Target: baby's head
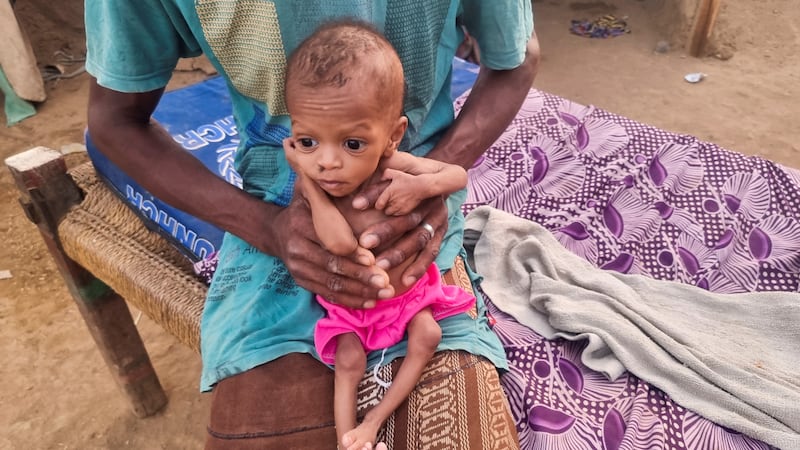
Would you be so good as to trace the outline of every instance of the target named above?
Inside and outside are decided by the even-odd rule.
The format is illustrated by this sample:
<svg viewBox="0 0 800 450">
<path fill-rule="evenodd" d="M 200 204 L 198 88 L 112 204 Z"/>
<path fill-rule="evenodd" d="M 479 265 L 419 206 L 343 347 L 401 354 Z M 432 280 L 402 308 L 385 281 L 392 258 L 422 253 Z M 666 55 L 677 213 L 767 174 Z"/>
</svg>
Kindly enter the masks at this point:
<svg viewBox="0 0 800 450">
<path fill-rule="evenodd" d="M 404 91 L 404 76 L 401 62 L 391 43 L 376 29 L 370 24 L 354 20 L 342 20 L 324 24 L 298 46 L 288 60 L 286 74 L 286 100 L 292 115 L 292 100 L 296 93 L 308 90 L 314 91 L 329 87 L 340 88 L 354 83 L 361 89 L 372 89 L 374 97 L 382 106 L 388 117 L 396 118 L 402 114 Z"/>
<path fill-rule="evenodd" d="M 286 101 L 292 123 L 292 136 L 283 142 L 287 158 L 294 169 L 305 174 L 330 195 L 340 197 L 351 194 L 374 174 L 382 157 L 389 157 L 396 151 L 406 129 L 408 120 L 402 115 L 404 84 L 402 65 L 393 47 L 381 34 L 369 25 L 360 22 L 346 21 L 323 25 L 301 44 L 289 58 L 286 76 Z"/>
</svg>

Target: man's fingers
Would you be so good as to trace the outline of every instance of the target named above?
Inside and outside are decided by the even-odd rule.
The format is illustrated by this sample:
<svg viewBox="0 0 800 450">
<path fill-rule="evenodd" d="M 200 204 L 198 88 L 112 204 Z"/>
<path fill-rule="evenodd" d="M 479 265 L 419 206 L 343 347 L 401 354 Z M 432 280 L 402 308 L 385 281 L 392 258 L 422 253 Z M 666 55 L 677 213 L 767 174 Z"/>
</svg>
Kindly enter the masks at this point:
<svg viewBox="0 0 800 450">
<path fill-rule="evenodd" d="M 366 248 L 371 249 L 378 247 L 385 242 L 389 242 L 397 236 L 403 235 L 419 225 L 422 220 L 422 215 L 416 211 L 410 214 L 401 216 L 392 216 L 382 221 L 367 228 L 361 235 L 359 241 L 360 245 Z"/>
<path fill-rule="evenodd" d="M 320 249 L 313 251 L 303 251 L 303 245 L 291 246 L 290 255 L 285 264 L 297 283 L 304 288 L 336 302 L 353 307 L 360 307 L 365 301 L 377 299 L 390 298 L 394 295 L 394 290 L 388 283 L 388 276 L 386 272 L 374 266 L 365 266 L 357 263 L 346 257 L 337 256 Z"/>
<path fill-rule="evenodd" d="M 382 267 L 386 266 L 388 261 L 388 267 L 394 267 L 405 261 L 411 256 L 425 250 L 429 242 L 437 237 L 431 235 L 429 231 L 417 225 L 417 229 L 407 233 L 395 242 L 392 247 L 379 254 L 377 257 L 378 265 Z M 441 243 L 441 237 L 437 240 Z"/>
<path fill-rule="evenodd" d="M 297 283 L 304 288 L 323 297 L 330 302 L 354 308 L 365 308 L 374 307 L 376 300 L 394 297 L 394 289 L 390 286 L 382 288 L 373 287 L 358 280 L 348 278 L 342 275 L 327 273 L 321 274 L 316 270 L 316 276 L 308 274 L 301 270 L 295 277 Z"/>
<path fill-rule="evenodd" d="M 402 281 L 405 286 L 410 286 L 414 283 L 426 273 L 429 266 L 435 260 L 439 253 L 440 248 L 446 229 L 437 229 L 433 235 L 426 229 L 421 227 L 421 231 L 415 234 L 417 241 L 417 245 L 423 246 L 416 259 L 407 267 L 402 276 Z"/>
<path fill-rule="evenodd" d="M 384 270 L 375 267 L 371 265 L 364 265 L 353 261 L 349 258 L 335 255 L 328 253 L 325 266 L 330 274 L 342 276 L 360 281 L 365 284 L 373 285 L 374 287 L 381 288 L 388 284 L 388 276 Z M 374 280 L 379 277 L 387 281 L 377 284 Z"/>
<path fill-rule="evenodd" d="M 363 210 L 374 207 L 375 203 L 381 194 L 391 181 L 383 181 L 381 182 L 367 185 L 353 200 L 352 205 L 354 209 Z"/>
<path fill-rule="evenodd" d="M 404 271 L 401 281 L 407 287 L 412 285 L 425 274 L 428 268 L 438 255 L 442 241 L 446 232 L 446 222 L 442 222 L 435 225 L 425 222 L 395 241 L 392 247 L 379 254 L 376 258 L 378 266 L 387 269 L 398 266 L 412 256 L 417 255 Z"/>
<path fill-rule="evenodd" d="M 426 200 L 427 213 L 417 229 L 412 233 L 408 233 L 415 239 L 418 250 L 417 258 L 405 269 L 401 279 L 405 286 L 411 286 L 424 274 L 439 254 L 440 248 L 448 227 L 448 214 L 446 205 L 441 198 Z"/>
<path fill-rule="evenodd" d="M 285 211 L 290 214 L 282 228 L 293 231 L 287 234 L 283 240 L 282 260 L 298 285 L 314 293 L 351 307 L 362 307 L 363 302 L 372 302 L 376 299 L 394 297 L 394 290 L 388 283 L 388 276 L 385 271 L 373 265 L 366 266 L 355 261 L 348 257 L 340 257 L 332 254 L 321 247 L 314 234 L 307 203 L 295 199 Z M 372 253 L 365 249 L 365 253 Z"/>
<path fill-rule="evenodd" d="M 352 295 L 343 292 L 348 288 L 346 279 L 343 283 L 333 282 L 334 285 L 342 289 L 339 291 L 334 291 L 328 290 L 330 285 L 315 282 L 303 283 L 302 287 L 314 293 L 318 293 L 329 302 L 353 308 L 371 308 L 375 306 L 377 297 L 365 295 Z M 393 291 L 389 291 L 387 298 L 394 296 Z M 354 284 L 351 288 L 357 288 Z"/>
</svg>

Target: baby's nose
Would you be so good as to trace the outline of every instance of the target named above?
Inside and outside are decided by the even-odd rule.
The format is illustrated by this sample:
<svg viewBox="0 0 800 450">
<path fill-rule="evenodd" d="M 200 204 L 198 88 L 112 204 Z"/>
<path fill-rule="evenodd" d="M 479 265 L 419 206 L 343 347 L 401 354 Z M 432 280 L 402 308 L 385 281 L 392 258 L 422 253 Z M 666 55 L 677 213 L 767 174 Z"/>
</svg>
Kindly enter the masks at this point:
<svg viewBox="0 0 800 450">
<path fill-rule="evenodd" d="M 341 150 L 336 148 L 332 148 L 332 146 L 325 146 L 327 147 L 320 148 L 318 152 L 318 158 L 317 163 L 321 170 L 330 170 L 335 169 L 341 167 Z"/>
</svg>

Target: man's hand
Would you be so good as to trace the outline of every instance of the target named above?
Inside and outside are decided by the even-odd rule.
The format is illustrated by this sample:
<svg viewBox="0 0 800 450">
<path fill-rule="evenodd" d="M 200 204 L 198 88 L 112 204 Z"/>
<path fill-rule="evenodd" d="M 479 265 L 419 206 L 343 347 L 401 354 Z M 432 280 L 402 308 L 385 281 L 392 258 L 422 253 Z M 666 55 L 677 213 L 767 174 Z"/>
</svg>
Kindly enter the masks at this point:
<svg viewBox="0 0 800 450">
<path fill-rule="evenodd" d="M 375 300 L 394 297 L 394 289 L 389 284 L 385 271 L 375 266 L 366 266 L 353 261 L 350 257 L 333 255 L 322 247 L 316 237 L 310 211 L 306 202 L 298 195 L 291 204 L 280 212 L 273 223 L 274 236 L 278 243 L 279 253 L 278 257 L 282 260 L 298 285 L 325 298 L 329 301 L 353 308 L 371 308 L 375 306 Z"/>
<path fill-rule="evenodd" d="M 391 217 L 382 222 L 369 226 L 359 237 L 359 244 L 368 249 L 383 249 L 376 257 L 377 266 L 388 271 L 413 257 L 414 259 L 403 273 L 402 282 L 407 287 L 413 285 L 427 270 L 438 254 L 444 236 L 448 227 L 448 212 L 444 200 L 440 195 L 423 201 L 410 214 Z M 367 188 L 353 200 L 353 208 L 366 209 L 373 206 L 385 187 L 386 183 L 379 183 Z M 422 225 L 427 223 L 433 230 L 433 234 Z M 388 248 L 383 248 L 387 243 L 392 243 Z"/>
</svg>

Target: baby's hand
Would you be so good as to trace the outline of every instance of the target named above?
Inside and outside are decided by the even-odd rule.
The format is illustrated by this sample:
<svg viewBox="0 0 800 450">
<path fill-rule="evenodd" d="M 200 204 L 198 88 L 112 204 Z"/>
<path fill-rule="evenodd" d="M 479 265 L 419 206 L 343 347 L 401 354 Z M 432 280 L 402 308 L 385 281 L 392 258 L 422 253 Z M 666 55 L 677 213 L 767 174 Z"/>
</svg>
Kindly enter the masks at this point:
<svg viewBox="0 0 800 450">
<path fill-rule="evenodd" d="M 382 210 L 387 215 L 403 215 L 408 214 L 414 210 L 423 199 L 427 198 L 425 187 L 420 185 L 418 179 L 413 175 L 402 171 L 386 168 L 381 179 L 391 181 L 375 202 L 375 208 Z"/>
<path fill-rule="evenodd" d="M 353 261 L 364 266 L 374 266 L 376 261 L 373 253 L 369 250 L 359 245 L 351 257 Z M 371 278 L 371 283 L 377 283 L 382 286 L 388 286 L 390 279 L 387 272 L 383 269 L 377 268 L 380 271 Z M 380 282 L 379 276 L 383 278 L 383 283 Z"/>
<path fill-rule="evenodd" d="M 359 245 L 354 252 L 352 257 L 353 261 L 365 266 L 371 266 L 375 264 L 375 258 L 373 253 L 369 250 Z"/>
</svg>

